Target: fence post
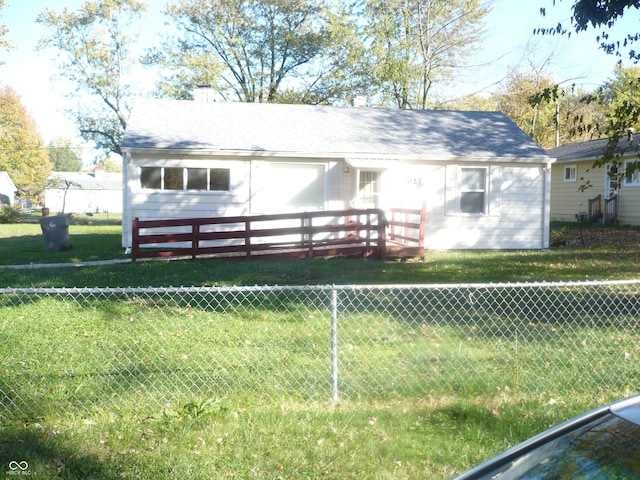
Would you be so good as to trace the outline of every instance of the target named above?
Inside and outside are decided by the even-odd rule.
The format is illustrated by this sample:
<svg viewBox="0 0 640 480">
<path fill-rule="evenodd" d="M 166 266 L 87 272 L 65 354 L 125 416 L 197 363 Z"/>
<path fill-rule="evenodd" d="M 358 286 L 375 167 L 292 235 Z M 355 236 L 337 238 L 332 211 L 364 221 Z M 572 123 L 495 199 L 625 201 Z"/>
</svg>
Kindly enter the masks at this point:
<svg viewBox="0 0 640 480">
<path fill-rule="evenodd" d="M 332 388 L 332 398 L 334 402 L 339 402 L 338 377 L 339 374 L 338 369 L 338 301 L 337 290 L 334 284 L 331 289 L 331 366 Z"/>
</svg>

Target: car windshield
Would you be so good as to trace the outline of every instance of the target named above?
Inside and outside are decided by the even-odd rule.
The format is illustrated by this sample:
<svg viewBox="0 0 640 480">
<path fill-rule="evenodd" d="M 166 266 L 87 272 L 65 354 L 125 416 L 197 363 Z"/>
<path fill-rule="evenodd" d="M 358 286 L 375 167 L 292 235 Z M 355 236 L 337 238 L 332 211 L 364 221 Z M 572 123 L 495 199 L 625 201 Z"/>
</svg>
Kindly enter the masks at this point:
<svg viewBox="0 0 640 480">
<path fill-rule="evenodd" d="M 640 427 L 613 415 L 608 415 L 595 422 L 589 424 L 544 444 L 508 463 L 479 478 L 479 480 L 497 479 L 501 480 L 592 479 L 640 479 Z"/>
</svg>

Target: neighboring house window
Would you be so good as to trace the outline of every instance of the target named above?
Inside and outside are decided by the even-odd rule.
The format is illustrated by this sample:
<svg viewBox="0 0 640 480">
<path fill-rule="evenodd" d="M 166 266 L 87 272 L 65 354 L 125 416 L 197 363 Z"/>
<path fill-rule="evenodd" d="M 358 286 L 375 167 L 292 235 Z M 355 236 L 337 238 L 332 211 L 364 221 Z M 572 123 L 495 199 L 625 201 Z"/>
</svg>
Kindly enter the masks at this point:
<svg viewBox="0 0 640 480">
<path fill-rule="evenodd" d="M 564 167 L 564 181 L 567 182 L 576 182 L 577 180 L 577 165 L 568 165 Z"/>
<path fill-rule="evenodd" d="M 625 186 L 640 186 L 640 164 L 636 161 L 626 161 L 624 166 L 625 170 L 625 180 L 624 182 Z"/>
<path fill-rule="evenodd" d="M 451 164 L 446 166 L 445 211 L 447 215 L 481 216 L 485 215 L 492 216 L 499 216 L 501 208 L 501 166 L 466 166 Z"/>
<path fill-rule="evenodd" d="M 162 190 L 193 191 L 230 191 L 230 170 L 221 168 L 194 168 L 172 167 L 141 167 L 140 172 L 140 180 L 142 188 Z"/>
<path fill-rule="evenodd" d="M 359 170 L 358 187 L 358 202 L 360 206 L 375 208 L 379 206 L 380 181 L 381 173 L 380 171 Z"/>
<path fill-rule="evenodd" d="M 486 213 L 486 207 L 487 203 L 486 199 L 487 191 L 487 168 L 483 167 L 460 167 L 459 196 L 459 212 L 469 214 L 482 214 Z"/>
</svg>

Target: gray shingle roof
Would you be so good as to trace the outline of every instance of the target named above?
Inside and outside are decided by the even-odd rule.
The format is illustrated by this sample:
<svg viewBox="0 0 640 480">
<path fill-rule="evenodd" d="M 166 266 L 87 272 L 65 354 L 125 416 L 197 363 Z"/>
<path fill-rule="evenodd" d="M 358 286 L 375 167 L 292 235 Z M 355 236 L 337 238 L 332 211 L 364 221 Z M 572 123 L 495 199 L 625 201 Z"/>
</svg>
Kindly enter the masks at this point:
<svg viewBox="0 0 640 480">
<path fill-rule="evenodd" d="M 587 160 L 594 160 L 602 158 L 609 139 L 597 139 L 581 142 L 577 142 L 565 145 L 552 149 L 546 150 L 549 155 L 557 159 L 558 162 L 565 162 Z M 619 140 L 616 148 L 613 154 L 623 154 L 628 152 L 637 153 L 638 147 L 640 143 L 638 136 L 630 139 L 625 136 Z"/>
<path fill-rule="evenodd" d="M 99 190 L 117 190 L 122 189 L 122 173 L 104 173 L 97 175 L 93 173 L 79 172 L 54 172 L 49 177 L 50 181 L 63 180 L 71 182 L 70 189 Z M 61 189 L 65 185 L 61 184 Z"/>
<path fill-rule="evenodd" d="M 455 157 L 535 159 L 539 161 L 550 160 L 543 149 L 533 141 L 501 112 L 444 111 L 352 108 L 300 105 L 237 103 L 213 103 L 171 100 L 140 100 L 134 109 L 122 144 L 123 150 L 151 149 L 196 150 L 223 152 L 265 152 L 338 157 L 371 155 L 397 157 L 419 157 L 425 159 L 443 159 Z"/>
</svg>

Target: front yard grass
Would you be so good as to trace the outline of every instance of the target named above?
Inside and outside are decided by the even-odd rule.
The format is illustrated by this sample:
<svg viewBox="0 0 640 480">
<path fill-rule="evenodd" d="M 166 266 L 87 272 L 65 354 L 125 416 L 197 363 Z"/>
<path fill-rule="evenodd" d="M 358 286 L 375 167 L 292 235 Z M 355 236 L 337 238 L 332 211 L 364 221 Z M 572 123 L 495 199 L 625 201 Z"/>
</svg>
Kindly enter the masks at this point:
<svg viewBox="0 0 640 480">
<path fill-rule="evenodd" d="M 206 306 L 179 307 L 163 301 L 153 307 L 142 299 L 124 301 L 99 297 L 81 304 L 44 296 L 18 306 L 8 297 L 0 312 L 0 393 L 6 409 L 17 394 L 28 406 L 24 412 L 0 417 L 0 471 L 8 471 L 10 462 L 27 462 L 34 478 L 96 479 L 133 478 L 166 480 L 174 478 L 347 479 L 445 479 L 554 424 L 625 392 L 591 388 L 574 391 L 575 372 L 588 376 L 593 359 L 583 365 L 574 352 L 575 337 L 589 337 L 589 343 L 607 350 L 609 334 L 595 330 L 562 333 L 567 348 L 555 348 L 553 358 L 539 345 L 506 336 L 490 344 L 483 338 L 468 337 L 454 325 L 437 325 L 409 324 L 398 331 L 397 320 L 372 313 L 352 314 L 340 331 L 344 351 L 341 363 L 346 383 L 356 376 L 365 377 L 378 368 L 393 377 L 384 385 L 375 384 L 350 396 L 346 384 L 344 399 L 332 403 L 328 386 L 327 315 L 310 318 L 303 302 L 292 311 L 305 314 L 303 321 L 287 310 L 246 307 L 237 312 L 217 312 Z M 537 395 L 517 390 L 517 366 L 501 357 L 516 347 L 532 364 L 524 364 L 541 383 Z M 540 358 L 572 368 L 563 375 L 544 366 Z M 362 331 L 365 325 L 373 325 L 367 336 L 388 337 L 386 342 L 367 343 Z M 282 389 L 282 378 L 290 378 L 299 390 Z M 315 364 L 316 369 L 296 368 L 299 361 Z M 305 391 L 325 392 L 305 401 Z M 424 375 L 425 371 L 441 372 L 443 379 Z M 218 380 L 201 380 L 205 370 Z M 629 346 L 615 348 L 634 348 L 635 342 L 627 334 Z"/>
<path fill-rule="evenodd" d="M 623 392 L 594 392 L 569 396 L 554 394 L 565 387 L 566 379 L 560 378 L 540 395 L 523 395 L 509 388 L 442 391 L 377 399 L 347 399 L 336 404 L 324 398 L 309 402 L 287 398 L 262 398 L 254 391 L 241 389 L 231 394 L 179 397 L 161 407 L 145 405 L 144 399 L 126 391 L 121 399 L 99 398 L 91 411 L 65 408 L 65 385 L 30 393 L 37 408 L 31 415 L 0 419 L 0 474 L 9 472 L 9 462 L 28 462 L 31 478 L 100 479 L 124 478 L 157 479 L 185 478 L 334 479 L 444 479 L 469 468 L 524 439 Z M 552 226 L 559 246 L 547 251 L 473 252 L 429 252 L 423 261 L 365 261 L 353 258 L 316 259 L 303 261 L 236 261 L 208 260 L 33 269 L 0 268 L 0 287 L 54 287 L 219 285 L 392 284 L 456 283 L 618 279 L 637 278 L 640 250 L 636 229 L 585 227 L 581 233 L 574 224 Z M 54 376 L 65 370 L 76 373 L 75 395 L 83 394 L 86 384 L 78 365 L 78 355 L 96 363 L 99 358 L 84 350 L 89 340 L 100 346 L 100 333 L 88 328 L 87 312 L 73 307 L 63 316 L 40 315 L 37 329 L 33 329 L 32 310 L 0 307 L 0 358 L 35 366 L 36 371 L 47 361 Z M 57 254 L 45 254 L 39 224 L 0 225 L 0 265 L 69 262 L 123 258 L 119 226 L 94 222 L 90 225 L 71 224 L 70 237 L 75 249 Z M 120 402 L 118 410 L 98 407 L 101 402 Z M 9 379 L 6 366 L 0 368 L 0 383 Z M 286 352 L 275 349 L 271 353 L 279 359 L 287 359 Z M 575 372 L 588 370 L 568 360 Z"/>
</svg>

